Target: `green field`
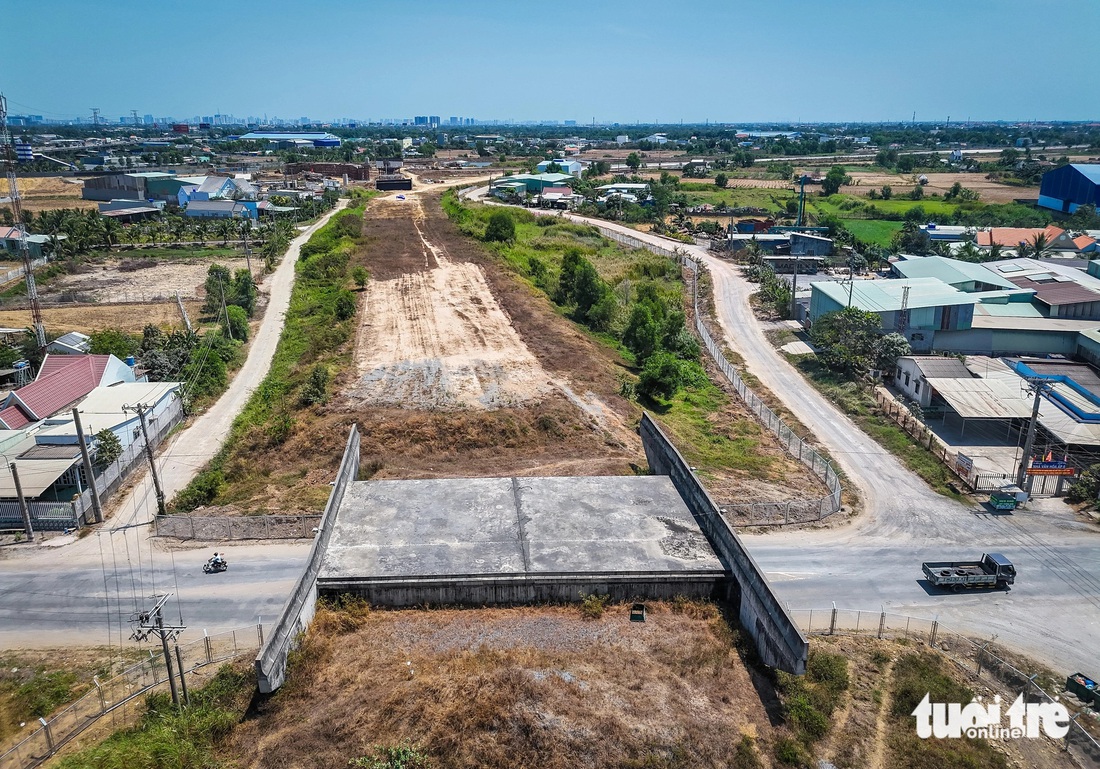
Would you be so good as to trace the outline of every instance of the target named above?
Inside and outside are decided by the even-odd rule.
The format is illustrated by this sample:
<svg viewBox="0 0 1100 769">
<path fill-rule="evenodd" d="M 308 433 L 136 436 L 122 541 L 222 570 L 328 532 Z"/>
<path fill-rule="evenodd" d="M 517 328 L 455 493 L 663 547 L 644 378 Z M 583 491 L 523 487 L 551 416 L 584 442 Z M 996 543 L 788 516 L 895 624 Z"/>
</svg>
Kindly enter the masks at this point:
<svg viewBox="0 0 1100 769">
<path fill-rule="evenodd" d="M 895 234 L 902 229 L 904 223 L 883 220 L 849 219 L 841 219 L 843 225 L 858 239 L 866 243 L 889 247 Z"/>
</svg>

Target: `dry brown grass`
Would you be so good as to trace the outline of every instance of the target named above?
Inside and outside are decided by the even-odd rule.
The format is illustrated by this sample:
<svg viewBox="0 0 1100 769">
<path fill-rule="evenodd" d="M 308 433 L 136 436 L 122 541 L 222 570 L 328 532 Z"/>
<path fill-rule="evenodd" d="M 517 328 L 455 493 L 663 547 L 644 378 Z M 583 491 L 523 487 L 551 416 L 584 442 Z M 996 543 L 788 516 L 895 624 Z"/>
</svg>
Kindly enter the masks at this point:
<svg viewBox="0 0 1100 769">
<path fill-rule="evenodd" d="M 63 208 L 91 209 L 97 206 L 96 201 L 81 199 L 83 180 L 73 178 L 55 177 L 19 177 L 18 182 L 23 209 L 35 212 Z"/>
<path fill-rule="evenodd" d="M 612 605 L 600 619 L 584 619 L 578 607 L 372 612 L 354 606 L 350 612 L 321 611 L 291 669 L 287 685 L 234 733 L 226 753 L 243 767 L 336 767 L 367 753 L 373 744 L 419 744 L 432 758 L 432 767 L 703 767 L 734 766 L 741 734 L 766 740 L 771 727 L 747 671 L 733 648 L 733 632 L 712 605 L 681 603 L 651 603 L 646 624 L 628 622 L 628 606 Z"/>
<path fill-rule="evenodd" d="M 109 328 L 131 333 L 140 333 L 146 325 L 152 324 L 162 328 L 183 327 L 183 322 L 177 304 L 173 300 L 154 304 L 83 304 L 59 307 L 47 307 L 43 309 L 44 324 L 49 332 L 63 333 L 70 331 L 89 333 Z M 0 310 L 0 327 L 23 328 L 31 324 L 31 310 Z M 183 302 L 193 324 L 198 322 L 202 302 Z"/>
</svg>

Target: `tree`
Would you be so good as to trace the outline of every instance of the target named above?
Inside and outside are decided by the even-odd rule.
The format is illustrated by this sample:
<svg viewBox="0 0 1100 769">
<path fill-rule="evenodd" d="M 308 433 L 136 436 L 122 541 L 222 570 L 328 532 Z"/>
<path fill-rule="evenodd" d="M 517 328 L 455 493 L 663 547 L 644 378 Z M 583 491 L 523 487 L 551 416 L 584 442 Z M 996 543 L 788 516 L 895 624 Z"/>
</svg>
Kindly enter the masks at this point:
<svg viewBox="0 0 1100 769">
<path fill-rule="evenodd" d="M 658 397 L 671 398 L 683 384 L 683 363 L 673 355 L 666 352 L 657 352 L 647 359 L 640 375 L 637 390 L 641 393 L 652 398 Z"/>
<path fill-rule="evenodd" d="M 893 332 L 882 336 L 877 339 L 874 346 L 874 368 L 886 371 L 895 368 L 897 359 L 910 354 L 912 350 L 908 341 L 901 333 Z"/>
<path fill-rule="evenodd" d="M 327 367 L 323 364 L 318 363 L 311 370 L 310 375 L 300 394 L 300 401 L 302 405 L 321 405 L 328 401 L 327 389 L 330 377 Z"/>
<path fill-rule="evenodd" d="M 248 341 L 249 333 L 248 315 L 242 307 L 234 305 L 229 305 L 226 309 L 226 315 L 223 317 L 221 325 L 222 331 L 236 341 L 244 342 Z"/>
<path fill-rule="evenodd" d="M 892 188 L 888 185 L 884 185 L 880 191 L 881 196 L 883 200 L 887 200 L 891 199 L 892 195 Z"/>
<path fill-rule="evenodd" d="M 625 161 L 626 165 L 630 168 L 632 172 L 637 172 L 641 165 L 641 159 L 637 152 L 631 152 L 627 157 Z"/>
<path fill-rule="evenodd" d="M 111 354 L 122 359 L 132 355 L 136 355 L 140 347 L 140 341 L 135 337 L 115 329 L 104 329 L 99 331 L 95 331 L 90 334 L 90 353 L 97 355 Z"/>
<path fill-rule="evenodd" d="M 207 277 L 204 284 L 205 294 L 205 299 L 202 312 L 209 315 L 220 312 L 223 299 L 227 302 L 233 294 L 230 287 L 231 279 L 231 274 L 228 267 L 218 264 L 212 264 L 208 269 Z"/>
<path fill-rule="evenodd" d="M 257 297 L 257 290 L 250 271 L 246 268 L 241 268 L 235 272 L 230 290 L 231 296 L 227 296 L 227 302 L 242 308 L 248 317 L 252 316 L 255 309 Z"/>
<path fill-rule="evenodd" d="M 490 218 L 485 233 L 485 240 L 491 242 L 512 242 L 515 238 L 515 223 L 508 211 L 498 210 L 493 213 Z"/>
<path fill-rule="evenodd" d="M 917 184 L 908 194 L 909 199 L 914 200 L 921 200 L 924 196 L 924 189 L 921 184 Z"/>
<path fill-rule="evenodd" d="M 661 341 L 661 330 L 648 305 L 638 301 L 634 305 L 622 338 L 623 344 L 633 353 L 637 362 L 643 364 L 655 352 L 659 349 Z"/>
<path fill-rule="evenodd" d="M 352 271 L 352 279 L 359 290 L 363 290 L 369 278 L 369 272 L 361 265 L 356 265 Z"/>
<path fill-rule="evenodd" d="M 715 178 L 715 183 L 717 187 L 722 188 L 726 188 L 729 180 L 728 176 L 724 173 L 719 172 Z"/>
<path fill-rule="evenodd" d="M 880 318 L 874 313 L 854 307 L 848 307 L 841 310 L 824 314 L 816 320 L 811 329 L 811 341 L 819 350 L 818 356 L 827 367 L 854 375 L 862 374 L 872 368 L 878 357 L 877 342 L 882 323 Z"/>
<path fill-rule="evenodd" d="M 850 183 L 851 180 L 846 173 L 844 167 L 840 166 L 832 166 L 822 182 L 822 190 L 825 195 L 832 195 L 838 193 L 841 187 L 846 184 Z"/>
<path fill-rule="evenodd" d="M 1041 258 L 1048 255 L 1052 249 L 1052 245 L 1045 233 L 1041 232 L 1036 234 L 1031 242 L 1031 249 L 1032 253 L 1035 258 Z"/>
<path fill-rule="evenodd" d="M 95 458 L 93 463 L 96 469 L 102 470 L 118 459 L 123 454 L 123 446 L 117 435 L 109 429 L 104 429 L 95 434 Z"/>
</svg>

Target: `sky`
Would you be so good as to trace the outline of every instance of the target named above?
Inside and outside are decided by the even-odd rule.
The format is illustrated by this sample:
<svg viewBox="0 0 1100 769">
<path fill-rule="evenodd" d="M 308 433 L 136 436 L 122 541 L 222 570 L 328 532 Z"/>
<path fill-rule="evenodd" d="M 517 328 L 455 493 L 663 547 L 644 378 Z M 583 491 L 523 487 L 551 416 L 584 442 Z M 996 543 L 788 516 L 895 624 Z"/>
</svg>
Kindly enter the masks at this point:
<svg viewBox="0 0 1100 769">
<path fill-rule="evenodd" d="M 1100 27 L 1100 0 L 690 0 L 552 0 L 508 0 L 391 2 L 387 0 L 262 0 L 258 2 L 127 0 L 15 0 L 5 9 L 6 54 L 0 65 L 0 85 L 12 114 L 40 114 L 50 118 L 90 117 L 92 106 L 109 118 L 137 113 L 182 118 L 219 114 L 317 120 L 405 118 L 417 115 L 462 116 L 482 119 L 636 123 L 865 122 L 967 120 L 1091 120 L 1100 118 L 1100 90 L 1095 81 L 1096 34 Z"/>
</svg>

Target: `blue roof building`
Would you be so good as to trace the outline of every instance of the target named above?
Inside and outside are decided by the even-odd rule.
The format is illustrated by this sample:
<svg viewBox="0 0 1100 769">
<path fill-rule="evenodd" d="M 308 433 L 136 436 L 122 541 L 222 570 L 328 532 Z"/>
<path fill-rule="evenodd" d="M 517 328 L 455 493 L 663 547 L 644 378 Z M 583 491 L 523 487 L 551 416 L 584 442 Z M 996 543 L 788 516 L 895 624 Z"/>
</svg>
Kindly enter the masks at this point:
<svg viewBox="0 0 1100 769">
<path fill-rule="evenodd" d="M 1038 203 L 1040 206 L 1065 213 L 1074 213 L 1082 204 L 1100 208 L 1100 164 L 1070 164 L 1053 169 L 1043 175 Z"/>
<path fill-rule="evenodd" d="M 337 147 L 341 145 L 341 139 L 333 134 L 325 132 L 277 132 L 255 131 L 238 137 L 242 140 L 278 142 L 289 142 L 308 141 L 312 142 L 314 147 Z"/>
</svg>

